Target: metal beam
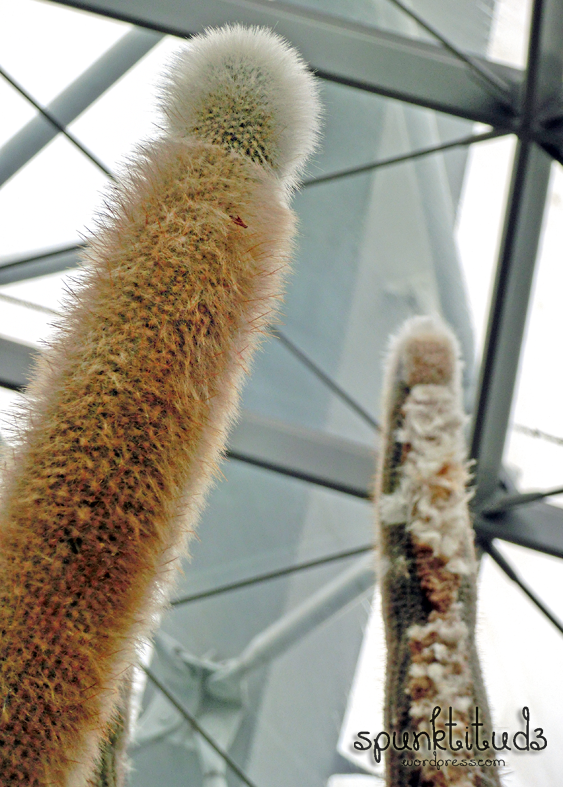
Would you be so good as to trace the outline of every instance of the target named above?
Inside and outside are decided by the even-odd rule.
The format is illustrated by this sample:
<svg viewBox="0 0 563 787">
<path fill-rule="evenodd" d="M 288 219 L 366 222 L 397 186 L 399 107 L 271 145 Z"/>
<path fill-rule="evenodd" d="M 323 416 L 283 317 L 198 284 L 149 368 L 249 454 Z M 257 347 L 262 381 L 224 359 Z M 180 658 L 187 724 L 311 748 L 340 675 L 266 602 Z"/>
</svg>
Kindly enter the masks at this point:
<svg viewBox="0 0 563 787">
<path fill-rule="evenodd" d="M 23 258 L 9 259 L 0 264 L 0 286 L 70 269 L 75 269 L 80 265 L 81 246 L 72 245 L 72 246 L 46 252 L 31 256 L 27 256 Z"/>
<path fill-rule="evenodd" d="M 559 557 L 563 557 L 563 512 L 561 508 L 541 502 L 535 502 L 517 509 L 511 509 L 498 515 L 485 516 L 477 515 L 475 521 L 475 528 L 477 535 L 489 540 L 497 538 L 545 553 Z"/>
<path fill-rule="evenodd" d="M 162 39 L 162 34 L 142 29 L 134 29 L 128 33 L 112 47 L 45 108 L 61 125 L 66 126 L 72 122 L 134 65 Z M 15 174 L 59 133 L 58 129 L 42 115 L 37 115 L 0 149 L 0 186 Z"/>
<path fill-rule="evenodd" d="M 540 237 L 551 166 L 551 159 L 545 152 L 528 140 L 518 142 L 515 168 L 513 172 L 507 216 L 505 222 L 484 355 L 482 362 L 477 406 L 474 419 L 472 443 L 472 456 L 477 460 L 476 479 L 478 501 L 482 501 L 496 493 L 510 415 L 524 332 L 538 246 Z"/>
<path fill-rule="evenodd" d="M 335 562 L 344 560 L 374 551 L 375 545 L 371 543 L 353 549 L 340 551 L 323 557 L 308 561 L 296 563 L 273 571 L 255 575 L 250 577 L 214 587 L 210 589 L 193 593 L 176 598 L 171 601 L 172 607 L 188 604 L 205 599 L 283 577 Z"/>
<path fill-rule="evenodd" d="M 39 350 L 32 347 L 21 343 L 17 343 L 7 338 L 0 336 L 0 386 L 12 390 L 23 390 L 28 383 L 30 374 L 34 359 L 38 354 Z"/>
<path fill-rule="evenodd" d="M 148 0 L 92 0 L 85 2 L 74 0 L 53 0 L 59 3 L 180 36 L 190 36 L 212 26 L 234 23 L 271 27 L 295 45 L 320 77 L 334 82 L 431 108 L 454 115 L 508 129 L 513 126 L 513 118 L 498 99 L 491 95 L 487 84 L 477 78 L 470 67 L 454 55 L 441 47 L 394 34 L 311 9 L 275 0 L 208 0 L 204 3 L 178 4 L 177 0 L 162 0 L 158 3 Z M 517 104 L 523 72 L 478 58 L 472 58 L 512 87 L 513 105 Z"/>
<path fill-rule="evenodd" d="M 479 387 L 479 392 L 472 437 L 472 455 L 476 460 L 477 503 L 481 503 L 496 493 L 516 380 L 529 300 L 543 219 L 552 159 L 532 141 L 537 114 L 559 96 L 562 75 L 563 5 L 557 0 L 536 0 L 533 15 L 522 118 L 499 259 Z"/>
<path fill-rule="evenodd" d="M 323 432 L 268 419 L 246 411 L 231 435 L 228 452 L 229 457 L 311 483 L 364 499 L 372 497 L 372 480 L 374 475 L 376 458 L 375 452 L 365 445 L 333 436 Z"/>
</svg>

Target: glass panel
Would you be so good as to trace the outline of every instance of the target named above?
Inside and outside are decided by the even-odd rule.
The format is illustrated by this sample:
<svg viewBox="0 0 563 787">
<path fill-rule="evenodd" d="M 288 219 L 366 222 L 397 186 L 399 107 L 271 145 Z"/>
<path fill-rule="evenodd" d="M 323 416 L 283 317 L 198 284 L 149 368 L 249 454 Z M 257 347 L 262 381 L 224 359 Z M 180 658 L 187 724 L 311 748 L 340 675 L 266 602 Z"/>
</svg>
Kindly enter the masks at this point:
<svg viewBox="0 0 563 787">
<path fill-rule="evenodd" d="M 524 68 L 527 60 L 527 48 L 532 4 L 532 0 L 496 0 L 494 14 L 494 18 L 488 50 L 488 55 L 491 59 L 505 63 L 518 68 Z"/>
<path fill-rule="evenodd" d="M 0 101 L 2 108 L 2 122 L 0 125 L 0 148 L 30 120 L 34 117 L 35 111 L 29 102 L 26 101 L 19 93 L 15 91 L 11 85 L 0 77 Z"/>
<path fill-rule="evenodd" d="M 155 123 L 159 123 L 156 113 L 156 93 L 162 74 L 174 53 L 186 47 L 186 41 L 168 36 L 157 45 L 83 113 L 70 127 L 72 133 L 99 156 L 112 171 L 122 164 L 124 159 L 140 141 L 155 135 Z"/>
<path fill-rule="evenodd" d="M 4 337 L 10 338 L 32 347 L 39 347 L 41 340 L 47 340 L 52 333 L 50 325 L 55 319 L 55 315 L 24 306 L 6 299 L 0 298 L 0 334 Z"/>
<path fill-rule="evenodd" d="M 475 338 L 476 358 L 481 358 L 485 341 L 490 303 L 503 227 L 503 220 L 509 188 L 516 141 L 516 137 L 510 136 L 483 142 L 470 148 L 465 173 L 463 188 L 458 208 L 456 226 L 456 238 L 467 289 Z"/>
<path fill-rule="evenodd" d="M 495 546 L 503 554 L 526 584 L 535 591 L 540 598 L 559 619 L 563 622 L 563 597 L 561 593 L 561 587 L 563 575 L 563 559 L 541 553 L 534 550 L 499 540 L 495 540 Z M 541 611 L 537 612 L 541 615 Z"/>
<path fill-rule="evenodd" d="M 178 598 L 228 583 L 367 545 L 372 541 L 372 512 L 367 503 L 239 462 L 230 459 L 221 469 L 227 478 L 212 492 L 199 529 L 200 540 L 193 541 L 190 547 L 192 560 L 175 594 Z"/>
<path fill-rule="evenodd" d="M 91 14 L 87 14 L 53 4 L 47 4 L 33 0 L 19 0 L 18 4 L 6 0 L 0 0 L 0 15 L 2 22 L 0 29 L 0 65 L 40 103 L 47 104 L 106 51 L 131 29 L 129 25 Z"/>
<path fill-rule="evenodd" d="M 550 739 L 554 740 L 560 728 L 560 708 L 563 701 L 563 682 L 558 679 L 563 653 L 563 637 L 528 598 L 486 555 L 481 571 L 478 630 L 482 664 L 492 709 L 495 729 L 508 731 L 510 739 L 515 732 L 524 729 L 524 721 L 521 714 L 524 706 L 530 709 L 530 730 L 543 726 L 548 745 L 542 752 L 507 752 L 506 757 L 510 781 L 505 782 L 512 787 L 525 787 L 531 783 L 540 787 L 549 787 L 559 778 L 560 768 L 556 746 L 549 747 Z M 561 616 L 563 612 L 560 596 L 562 561 L 501 542 L 497 545 L 521 575 L 549 604 L 553 604 L 552 609 Z"/>
<path fill-rule="evenodd" d="M 5 262 L 16 256 L 79 242 L 86 224 L 92 226 L 92 215 L 100 203 L 99 191 L 107 180 L 106 176 L 65 138 L 59 136 L 0 189 L 0 236 L 2 240 L 0 260 Z"/>
<path fill-rule="evenodd" d="M 473 149 L 460 205 L 466 150 L 460 149 L 303 189 L 294 199 L 301 226 L 299 250 L 282 315 L 282 331 L 371 414 L 378 416 L 381 381 L 381 357 L 389 335 L 405 317 L 422 312 L 444 312 L 460 336 L 468 364 L 466 386 L 470 386 L 473 340 L 462 272 L 465 268 L 474 323 L 484 325 L 483 283 L 492 273 L 512 143 L 504 141 Z M 323 787 L 332 773 L 348 774 L 352 769 L 337 742 L 370 605 L 365 592 L 249 679 L 248 707 L 230 752 L 262 787 L 279 787 L 294 784 Z M 233 461 L 222 466 L 227 480 L 213 491 L 175 595 L 180 597 L 369 543 L 372 538 L 372 513 L 369 504 Z M 97 191 L 106 180 L 64 140 L 56 140 L 0 192 L 4 259 L 27 251 L 76 241 L 100 201 Z M 322 85 L 327 111 L 324 146 L 308 170 L 312 178 L 466 136 L 472 127 L 464 122 L 332 84 Z M 355 557 L 173 608 L 162 627 L 193 654 L 218 660 L 236 656 L 253 638 L 353 564 Z M 254 412 L 372 444 L 374 432 L 275 339 L 267 341 L 244 393 L 243 406 Z M 148 134 L 152 99 L 149 84 L 177 42 L 169 38 L 72 125 L 73 131 L 112 167 L 137 137 Z M 488 51 L 492 5 L 421 0 L 412 6 L 461 47 L 480 53 Z M 143 787 L 159 780 L 171 787 L 202 782 L 195 753 L 168 737 L 135 754 L 134 786 Z M 429 38 L 388 3 L 325 4 L 311 0 L 308 6 L 425 39 Z M 0 290 L 54 308 L 66 276 L 59 275 Z M 29 85 L 45 101 L 73 77 L 67 60 L 41 84 L 41 74 Z M 496 591 L 484 584 L 483 597 L 498 610 Z M 30 309 L 14 305 L 26 326 L 30 326 Z M 501 162 L 497 186 L 491 183 L 492 163 Z M 81 16 L 93 38 L 92 16 Z M 32 341 L 47 332 L 46 319 Z M 521 606 L 512 599 L 510 609 L 517 613 Z M 484 193 L 492 200 L 483 211 Z M 482 246 L 469 242 L 480 235 Z M 454 240 L 456 216 L 459 246 Z"/>
</svg>

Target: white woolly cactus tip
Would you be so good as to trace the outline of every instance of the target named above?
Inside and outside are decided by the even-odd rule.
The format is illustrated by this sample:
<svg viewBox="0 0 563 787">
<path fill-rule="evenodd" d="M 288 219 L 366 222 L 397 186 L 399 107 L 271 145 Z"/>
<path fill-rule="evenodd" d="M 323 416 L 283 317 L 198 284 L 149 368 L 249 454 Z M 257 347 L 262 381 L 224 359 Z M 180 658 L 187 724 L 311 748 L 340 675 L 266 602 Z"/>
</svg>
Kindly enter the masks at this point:
<svg viewBox="0 0 563 787">
<path fill-rule="evenodd" d="M 392 375 L 402 380 L 410 387 L 419 384 L 428 384 L 451 385 L 456 389 L 460 384 L 460 346 L 453 332 L 440 318 L 427 316 L 417 316 L 411 318 L 404 323 L 398 335 L 392 339 L 390 351 L 390 370 Z"/>
<path fill-rule="evenodd" d="M 273 169 L 289 188 L 295 185 L 307 159 L 316 146 L 319 130 L 320 106 L 316 81 L 299 54 L 282 38 L 263 28 L 248 28 L 235 25 L 209 31 L 191 39 L 186 49 L 176 57 L 164 86 L 162 107 L 169 130 L 174 136 L 193 136 L 244 154 L 254 161 Z"/>
</svg>

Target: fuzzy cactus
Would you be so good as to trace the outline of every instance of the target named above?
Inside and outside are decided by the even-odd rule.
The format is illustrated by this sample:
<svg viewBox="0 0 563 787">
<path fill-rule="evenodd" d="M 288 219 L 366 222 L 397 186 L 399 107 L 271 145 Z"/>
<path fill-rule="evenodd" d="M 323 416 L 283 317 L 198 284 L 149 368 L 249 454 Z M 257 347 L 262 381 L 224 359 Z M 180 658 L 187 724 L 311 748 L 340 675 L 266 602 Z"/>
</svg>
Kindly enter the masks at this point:
<svg viewBox="0 0 563 787">
<path fill-rule="evenodd" d="M 377 506 L 379 563 L 387 649 L 385 728 L 402 748 L 406 732 L 413 747 L 415 733 L 429 733 L 432 744 L 428 753 L 428 737 L 419 734 L 420 751 L 397 751 L 392 744 L 387 751 L 387 787 L 499 787 L 498 775 L 494 767 L 453 766 L 452 760 L 495 757 L 491 744 L 491 722 L 475 645 L 476 589 L 477 566 L 468 503 L 470 496 L 467 487 L 469 476 L 463 432 L 466 420 L 461 404 L 459 345 L 450 330 L 438 320 L 418 317 L 408 320 L 392 343 L 387 369 L 384 431 L 376 494 Z M 446 746 L 446 751 L 437 750 L 438 759 L 450 758 L 448 766 L 430 765 L 434 743 L 431 721 L 433 716 L 440 746 Z M 480 728 L 479 743 L 489 742 L 484 751 L 475 750 L 475 708 L 484 726 Z M 412 762 L 426 758 L 426 764 L 416 768 Z"/>
<path fill-rule="evenodd" d="M 89 779 L 88 787 L 126 787 L 131 766 L 127 750 L 131 729 L 131 705 L 134 673 L 132 669 L 120 685 L 120 695 L 114 711 L 114 721 L 106 732 L 106 736 L 101 744 L 94 776 Z"/>
<path fill-rule="evenodd" d="M 237 410 L 240 383 L 257 341 L 274 315 L 291 254 L 294 219 L 287 200 L 304 161 L 316 142 L 319 104 L 315 82 L 297 53 L 270 31 L 235 27 L 210 32 L 192 40 L 171 69 L 163 90 L 163 131 L 157 140 L 141 147 L 112 196 L 86 253 L 88 278 L 69 304 L 58 335 L 31 382 L 29 410 L 4 483 L 0 516 L 0 769 L 2 787 L 81 787 L 95 783 L 102 748 L 116 730 L 121 683 L 137 659 L 139 641 L 149 635 L 168 594 L 178 560 L 194 527 Z"/>
</svg>

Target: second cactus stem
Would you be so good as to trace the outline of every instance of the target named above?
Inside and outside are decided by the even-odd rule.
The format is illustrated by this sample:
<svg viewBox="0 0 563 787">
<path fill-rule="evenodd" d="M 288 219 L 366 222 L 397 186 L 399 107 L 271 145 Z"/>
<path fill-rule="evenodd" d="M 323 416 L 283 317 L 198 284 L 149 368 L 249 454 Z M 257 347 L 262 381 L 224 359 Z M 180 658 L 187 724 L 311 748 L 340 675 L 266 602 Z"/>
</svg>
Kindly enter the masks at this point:
<svg viewBox="0 0 563 787">
<path fill-rule="evenodd" d="M 450 330 L 439 321 L 428 318 L 414 318 L 406 323 L 392 345 L 387 368 L 384 435 L 377 487 L 379 566 L 387 648 L 385 728 L 400 748 L 407 732 L 411 748 L 417 734 L 420 748 L 414 751 L 399 751 L 391 745 L 387 752 L 387 786 L 397 787 L 497 787 L 500 783 L 495 767 L 473 767 L 469 761 L 495 758 L 491 745 L 491 721 L 475 645 L 476 589 L 477 566 L 468 503 L 468 471 L 463 431 L 465 419 L 461 403 L 459 346 Z M 432 764 L 435 730 L 440 744 L 437 753 L 441 765 Z M 483 749 L 477 750 L 475 718 L 482 722 L 478 740 Z"/>
</svg>

